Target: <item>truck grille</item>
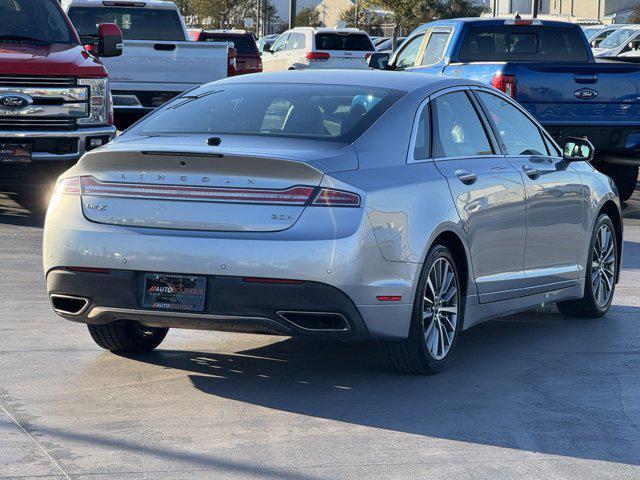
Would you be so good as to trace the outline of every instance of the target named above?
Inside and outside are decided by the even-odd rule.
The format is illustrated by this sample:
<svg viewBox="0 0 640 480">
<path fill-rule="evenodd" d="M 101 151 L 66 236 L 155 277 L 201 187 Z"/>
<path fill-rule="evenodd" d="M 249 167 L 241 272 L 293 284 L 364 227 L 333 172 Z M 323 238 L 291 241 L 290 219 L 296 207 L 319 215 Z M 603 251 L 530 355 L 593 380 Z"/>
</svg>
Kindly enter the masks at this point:
<svg viewBox="0 0 640 480">
<path fill-rule="evenodd" d="M 30 76 L 6 76 L 2 75 L 0 78 L 0 86 L 26 86 L 49 87 L 64 87 L 76 85 L 76 79 L 69 77 L 52 77 Z"/>
<path fill-rule="evenodd" d="M 57 118 L 35 117 L 0 117 L 0 130 L 74 130 L 76 127 L 76 120 L 72 118 Z"/>
</svg>

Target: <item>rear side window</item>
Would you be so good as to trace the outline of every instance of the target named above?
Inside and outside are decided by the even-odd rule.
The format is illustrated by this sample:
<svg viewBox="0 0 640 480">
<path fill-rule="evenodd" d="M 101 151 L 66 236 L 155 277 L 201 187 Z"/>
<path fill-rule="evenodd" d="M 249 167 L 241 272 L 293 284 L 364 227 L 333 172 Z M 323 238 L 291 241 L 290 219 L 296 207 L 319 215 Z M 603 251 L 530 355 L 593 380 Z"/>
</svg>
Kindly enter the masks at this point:
<svg viewBox="0 0 640 480">
<path fill-rule="evenodd" d="M 298 33 L 292 33 L 289 38 L 286 49 L 287 50 L 305 49 L 305 42 L 306 38 L 304 34 Z"/>
<path fill-rule="evenodd" d="M 538 128 L 532 121 L 516 108 L 505 100 L 497 96 L 484 92 L 479 92 L 478 95 L 487 108 L 497 128 L 509 155 L 547 155 L 547 149 L 541 133 Z"/>
<path fill-rule="evenodd" d="M 374 51 L 375 49 L 372 44 L 368 35 L 359 33 L 346 33 L 322 32 L 315 35 L 316 50 L 361 51 Z"/>
<path fill-rule="evenodd" d="M 151 9 L 139 7 L 70 7 L 69 16 L 79 35 L 85 37 L 97 35 L 97 25 L 104 23 L 115 23 L 120 27 L 124 39 L 135 40 L 185 41 L 185 34 L 177 11 L 169 9 Z"/>
<path fill-rule="evenodd" d="M 583 39 L 582 34 L 578 27 L 514 26 L 515 25 L 485 26 L 479 27 L 470 26 L 464 38 L 458 60 L 465 62 L 482 61 L 516 61 L 539 62 L 555 61 L 562 62 L 586 62 L 589 58 Z"/>
<path fill-rule="evenodd" d="M 145 134 L 181 133 L 251 135 L 327 140 L 350 143 L 363 133 L 385 110 L 405 93 L 400 91 L 383 88 L 374 88 L 362 86 L 258 83 L 238 83 L 199 88 L 175 100 L 132 129 Z"/>
<path fill-rule="evenodd" d="M 250 35 L 236 35 L 214 34 L 202 33 L 200 37 L 200 41 L 213 42 L 232 42 L 238 54 L 243 55 L 257 55 L 258 53 L 256 43 Z"/>
<path fill-rule="evenodd" d="M 431 125 L 430 118 L 429 104 L 426 104 L 420 115 L 416 129 L 415 136 L 413 158 L 416 160 L 426 159 L 430 157 L 430 129 Z"/>
<path fill-rule="evenodd" d="M 455 92 L 437 97 L 432 103 L 434 125 L 433 152 L 435 157 L 452 157 L 465 156 L 469 157 L 481 155 L 491 155 L 493 152 L 485 131 L 475 109 L 464 92 Z"/>
<path fill-rule="evenodd" d="M 422 66 L 432 65 L 440 61 L 444 55 L 447 43 L 450 33 L 448 32 L 433 32 L 430 36 L 426 46 L 421 64 Z"/>
</svg>

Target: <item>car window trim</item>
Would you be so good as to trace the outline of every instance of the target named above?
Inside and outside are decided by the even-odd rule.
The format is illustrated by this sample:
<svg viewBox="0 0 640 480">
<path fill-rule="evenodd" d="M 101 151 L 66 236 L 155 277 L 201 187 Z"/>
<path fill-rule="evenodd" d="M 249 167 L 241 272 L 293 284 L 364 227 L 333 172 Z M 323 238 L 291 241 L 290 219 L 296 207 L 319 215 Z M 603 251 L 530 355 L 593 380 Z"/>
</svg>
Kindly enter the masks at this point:
<svg viewBox="0 0 640 480">
<path fill-rule="evenodd" d="M 555 156 L 549 149 L 548 143 L 556 147 L 556 152 L 563 152 L 560 147 L 551 136 L 527 110 L 508 96 L 500 94 L 494 89 L 482 86 L 472 86 L 470 89 L 474 97 L 485 113 L 488 122 L 493 130 L 499 145 L 504 155 L 515 158 L 528 158 L 536 155 L 509 155 L 498 128 L 491 118 L 488 107 L 483 103 L 481 98 L 475 92 L 480 91 L 495 96 L 505 101 L 514 107 L 528 118 L 536 127 L 542 138 L 547 150 L 547 156 L 551 158 L 560 159 L 563 157 L 559 154 Z"/>
</svg>

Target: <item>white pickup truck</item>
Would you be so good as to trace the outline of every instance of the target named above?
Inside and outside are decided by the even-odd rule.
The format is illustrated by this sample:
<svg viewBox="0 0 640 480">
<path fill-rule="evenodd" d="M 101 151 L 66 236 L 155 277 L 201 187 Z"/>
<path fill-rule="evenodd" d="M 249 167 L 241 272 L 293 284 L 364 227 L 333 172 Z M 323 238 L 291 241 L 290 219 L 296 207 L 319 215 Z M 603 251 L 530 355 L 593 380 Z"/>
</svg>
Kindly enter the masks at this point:
<svg viewBox="0 0 640 480">
<path fill-rule="evenodd" d="M 97 33 L 97 25 L 107 22 L 117 24 L 122 31 L 124 42 L 123 54 L 118 58 L 103 59 L 108 72 L 114 105 L 115 122 L 118 129 L 123 129 L 146 114 L 175 96 L 195 86 L 235 74 L 235 52 L 231 43 L 194 42 L 190 41 L 180 12 L 173 2 L 156 0 L 137 1 L 77 0 L 67 0 L 66 5 L 69 16 L 84 43 L 91 44 Z"/>
</svg>

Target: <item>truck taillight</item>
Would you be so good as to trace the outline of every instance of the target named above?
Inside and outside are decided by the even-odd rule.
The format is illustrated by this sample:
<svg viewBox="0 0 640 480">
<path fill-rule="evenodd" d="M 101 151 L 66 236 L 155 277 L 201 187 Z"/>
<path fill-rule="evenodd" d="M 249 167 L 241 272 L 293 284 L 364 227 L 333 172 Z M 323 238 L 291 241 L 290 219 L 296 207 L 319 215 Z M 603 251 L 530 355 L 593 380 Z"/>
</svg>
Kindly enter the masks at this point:
<svg viewBox="0 0 640 480">
<path fill-rule="evenodd" d="M 312 201 L 311 205 L 316 206 L 343 207 L 360 207 L 360 196 L 354 193 L 345 191 L 325 188 L 321 188 Z"/>
<path fill-rule="evenodd" d="M 331 55 L 327 52 L 307 52 L 305 56 L 307 60 L 318 61 L 328 61 L 331 57 Z"/>
<path fill-rule="evenodd" d="M 491 85 L 495 88 L 503 92 L 510 97 L 515 99 L 516 95 L 516 80 L 515 76 L 511 75 L 505 75 L 501 73 L 497 73 L 492 79 Z"/>
<path fill-rule="evenodd" d="M 237 72 L 237 64 L 236 62 L 237 52 L 235 48 L 230 47 L 228 50 L 228 71 L 227 73 L 228 77 L 236 76 Z"/>
</svg>

